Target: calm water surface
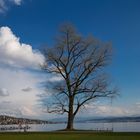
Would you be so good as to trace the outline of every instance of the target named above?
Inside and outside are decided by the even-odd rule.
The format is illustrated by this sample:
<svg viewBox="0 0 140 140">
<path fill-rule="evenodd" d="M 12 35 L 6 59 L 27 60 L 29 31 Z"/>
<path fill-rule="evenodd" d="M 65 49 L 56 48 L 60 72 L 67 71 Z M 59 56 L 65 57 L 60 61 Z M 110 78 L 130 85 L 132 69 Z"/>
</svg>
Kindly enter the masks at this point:
<svg viewBox="0 0 140 140">
<path fill-rule="evenodd" d="M 106 129 L 111 130 L 113 127 L 113 131 L 116 132 L 140 132 L 140 122 L 129 122 L 117 123 L 119 122 L 115 123 L 94 123 L 90 122 L 92 123 L 76 123 L 74 124 L 74 128 L 78 129 L 93 130 L 108 130 Z M 47 131 L 53 131 L 63 129 L 66 127 L 66 124 L 64 123 L 60 124 L 43 124 L 35 125 L 37 124 L 29 125 L 31 128 L 27 131 L 38 131 L 42 132 Z M 0 124 L 0 128 L 3 127 L 4 127 L 17 126 L 15 125 L 1 126 Z M 24 131 L 22 130 L 13 130 L 16 131 Z"/>
</svg>

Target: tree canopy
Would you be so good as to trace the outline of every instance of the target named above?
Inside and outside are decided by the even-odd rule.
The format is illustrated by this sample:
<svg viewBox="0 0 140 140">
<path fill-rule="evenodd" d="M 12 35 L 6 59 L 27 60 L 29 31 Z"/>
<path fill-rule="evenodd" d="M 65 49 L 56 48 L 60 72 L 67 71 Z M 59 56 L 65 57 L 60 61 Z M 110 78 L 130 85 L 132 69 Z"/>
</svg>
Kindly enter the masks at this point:
<svg viewBox="0 0 140 140">
<path fill-rule="evenodd" d="M 67 113 L 68 115 L 67 129 L 73 129 L 73 122 L 76 115 L 83 105 L 90 103 L 99 98 L 106 97 L 113 98 L 116 94 L 116 90 L 110 86 L 107 77 L 103 71 L 104 67 L 109 64 L 112 56 L 112 50 L 111 43 L 104 43 L 97 39 L 92 36 L 86 38 L 81 36 L 72 25 L 68 24 L 64 24 L 60 30 L 60 34 L 57 39 L 54 47 L 46 48 L 44 50 L 44 55 L 46 59 L 46 63 L 44 64 L 43 69 L 50 73 L 55 74 L 63 78 L 58 82 L 52 83 L 53 94 L 52 94 L 55 99 L 52 103 L 47 112 L 53 113 L 51 112 L 60 113 Z"/>
</svg>

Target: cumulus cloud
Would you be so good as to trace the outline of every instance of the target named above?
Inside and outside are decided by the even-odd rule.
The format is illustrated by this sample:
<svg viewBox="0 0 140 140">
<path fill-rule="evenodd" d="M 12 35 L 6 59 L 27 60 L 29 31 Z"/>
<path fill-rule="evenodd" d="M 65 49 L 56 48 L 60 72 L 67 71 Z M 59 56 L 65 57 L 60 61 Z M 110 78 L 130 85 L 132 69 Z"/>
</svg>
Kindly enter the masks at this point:
<svg viewBox="0 0 140 140">
<path fill-rule="evenodd" d="M 9 94 L 8 90 L 4 88 L 0 88 L 0 96 L 9 96 Z"/>
<path fill-rule="evenodd" d="M 33 68 L 37 67 L 41 64 L 44 63 L 44 58 L 42 54 L 39 51 L 35 50 L 32 49 L 32 46 L 24 43 L 20 43 L 20 39 L 14 35 L 10 28 L 8 27 L 1 27 L 0 30 L 0 63 L 16 67 L 26 67 Z"/>
</svg>

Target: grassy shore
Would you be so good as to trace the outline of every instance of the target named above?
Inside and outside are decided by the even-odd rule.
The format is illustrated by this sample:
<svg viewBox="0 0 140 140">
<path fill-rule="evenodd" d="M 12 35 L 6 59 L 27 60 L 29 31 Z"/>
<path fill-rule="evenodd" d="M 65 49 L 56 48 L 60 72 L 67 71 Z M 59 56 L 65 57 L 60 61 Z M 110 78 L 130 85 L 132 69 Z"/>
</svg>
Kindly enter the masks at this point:
<svg viewBox="0 0 140 140">
<path fill-rule="evenodd" d="M 0 133 L 0 140 L 48 140 L 46 139 L 51 140 L 140 140 L 140 133 L 112 133 L 114 132 L 97 133 L 82 131 L 84 132 L 49 132 L 51 133 L 47 132 L 29 133 L 31 132 L 23 133 Z"/>
</svg>

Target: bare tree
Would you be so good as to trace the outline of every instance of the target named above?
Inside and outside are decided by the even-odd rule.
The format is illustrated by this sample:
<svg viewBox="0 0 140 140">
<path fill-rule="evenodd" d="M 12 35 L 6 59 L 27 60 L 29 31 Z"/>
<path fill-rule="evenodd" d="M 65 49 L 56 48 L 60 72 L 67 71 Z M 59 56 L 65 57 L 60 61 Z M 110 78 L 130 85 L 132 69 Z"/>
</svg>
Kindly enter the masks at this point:
<svg viewBox="0 0 140 140">
<path fill-rule="evenodd" d="M 45 48 L 44 53 L 46 60 L 46 64 L 42 67 L 48 72 L 55 73 L 53 74 L 61 75 L 62 79 L 58 83 L 54 83 L 53 90 L 55 91 L 53 95 L 55 96 L 55 102 L 52 102 L 51 108 L 48 109 L 48 112 L 53 113 L 51 112 L 60 113 L 68 113 L 67 129 L 69 130 L 73 129 L 73 125 L 74 119 L 79 110 L 86 104 L 88 104 L 96 99 L 103 97 L 114 97 L 116 94 L 116 90 L 112 89 L 109 89 L 108 81 L 102 70 L 108 64 L 111 59 L 111 47 L 110 43 L 103 43 L 93 37 L 84 38 L 76 32 L 75 28 L 71 25 L 67 24 L 62 26 L 60 31 L 60 35 L 57 39 L 56 45 L 52 48 Z"/>
</svg>

